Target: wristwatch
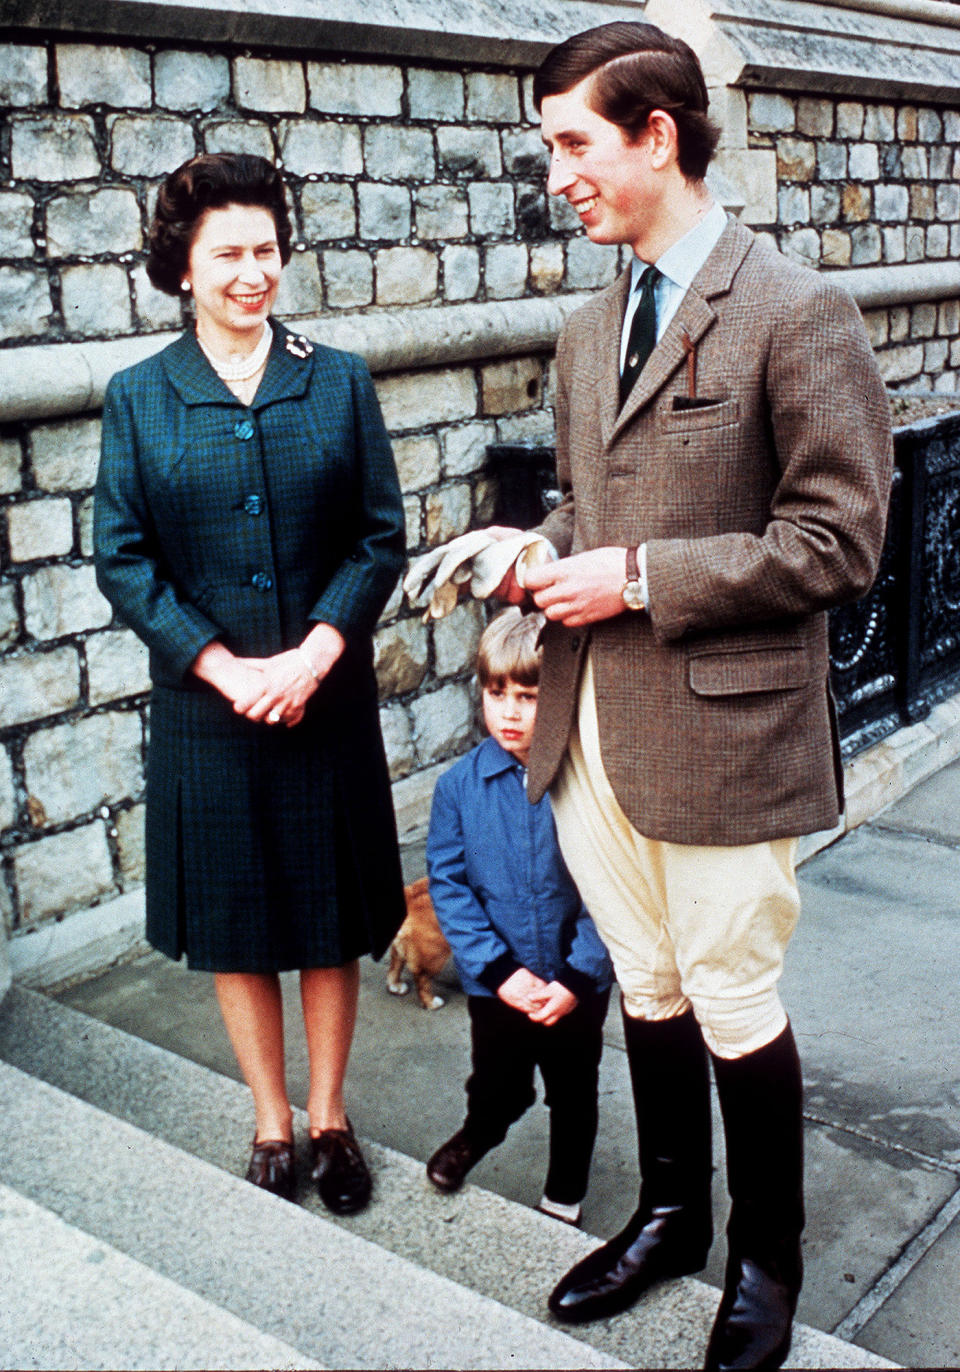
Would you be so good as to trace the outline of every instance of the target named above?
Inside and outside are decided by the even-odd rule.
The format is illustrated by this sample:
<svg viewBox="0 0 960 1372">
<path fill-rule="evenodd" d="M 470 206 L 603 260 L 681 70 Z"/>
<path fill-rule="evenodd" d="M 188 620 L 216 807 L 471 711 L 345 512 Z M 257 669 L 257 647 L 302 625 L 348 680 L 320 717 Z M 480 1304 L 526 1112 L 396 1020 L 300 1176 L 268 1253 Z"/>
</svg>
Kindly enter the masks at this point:
<svg viewBox="0 0 960 1372">
<path fill-rule="evenodd" d="M 633 611 L 641 611 L 646 608 L 642 592 L 636 547 L 628 547 L 626 551 L 626 581 L 621 590 L 621 596 L 626 608 Z"/>
</svg>

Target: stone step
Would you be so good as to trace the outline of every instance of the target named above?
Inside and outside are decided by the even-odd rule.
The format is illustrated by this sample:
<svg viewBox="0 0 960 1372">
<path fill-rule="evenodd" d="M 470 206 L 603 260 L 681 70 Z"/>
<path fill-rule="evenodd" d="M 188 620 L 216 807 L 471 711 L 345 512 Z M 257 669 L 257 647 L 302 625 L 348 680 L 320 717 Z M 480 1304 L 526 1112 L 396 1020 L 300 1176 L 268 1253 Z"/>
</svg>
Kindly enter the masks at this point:
<svg viewBox="0 0 960 1372">
<path fill-rule="evenodd" d="M 195 1311 L 210 1305 L 217 1319 L 232 1315 L 235 1339 L 249 1324 L 266 1356 L 253 1365 L 274 1366 L 274 1352 L 286 1366 L 468 1368 L 600 1368 L 609 1364 L 596 1350 L 390 1252 L 303 1209 L 262 1192 L 234 1176 L 5 1063 L 0 1063 L 0 1116 L 4 1121 L 4 1185 L 49 1213 L 49 1222 L 68 1228 L 75 1245 L 91 1244 L 90 1252 L 132 1258 L 163 1283 L 162 1295 L 175 1309 L 182 1287 Z M 156 1367 L 179 1367 L 177 1346 L 162 1346 L 162 1308 L 155 1312 Z M 130 1366 L 126 1355 L 108 1365 Z M 62 1336 L 70 1338 L 69 1318 Z"/>
<path fill-rule="evenodd" d="M 123 1368 L 133 1372 L 171 1366 L 181 1369 L 297 1369 L 322 1367 L 282 1340 L 266 1335 L 245 1320 L 223 1310 L 111 1246 L 64 1222 L 58 1215 L 0 1183 L 0 1288 L 4 1291 L 0 1317 L 0 1367 L 24 1369 L 76 1369 Z"/>
<path fill-rule="evenodd" d="M 0 1058 L 229 1174 L 242 1175 L 249 1146 L 250 1095 L 239 1083 L 15 985 L 0 1008 Z M 361 1215 L 324 1224 L 369 1242 L 535 1321 L 545 1320 L 545 1296 L 561 1272 L 595 1245 L 595 1239 L 470 1184 L 455 1196 L 441 1196 L 426 1182 L 422 1164 L 382 1146 L 363 1144 L 375 1179 L 374 1203 Z M 696 1280 L 686 1279 L 656 1287 L 632 1310 L 615 1319 L 577 1327 L 576 1338 L 594 1349 L 604 1365 L 687 1367 L 699 1365 L 717 1300 L 717 1291 Z M 820 1331 L 797 1327 L 789 1365 L 797 1367 L 880 1367 L 892 1364 Z M 302 1211 L 326 1215 L 311 1189 L 299 1195 Z M 446 1348 L 436 1347 L 423 1353 L 448 1366 L 455 1364 Z M 394 1365 L 431 1366 L 399 1352 Z M 281 1322 L 269 1329 L 291 1340 L 290 1329 Z M 542 1324 L 544 1337 L 556 1335 L 556 1325 Z M 535 1366 L 512 1355 L 510 1366 Z M 306 1133 L 302 1113 L 297 1126 Z"/>
</svg>

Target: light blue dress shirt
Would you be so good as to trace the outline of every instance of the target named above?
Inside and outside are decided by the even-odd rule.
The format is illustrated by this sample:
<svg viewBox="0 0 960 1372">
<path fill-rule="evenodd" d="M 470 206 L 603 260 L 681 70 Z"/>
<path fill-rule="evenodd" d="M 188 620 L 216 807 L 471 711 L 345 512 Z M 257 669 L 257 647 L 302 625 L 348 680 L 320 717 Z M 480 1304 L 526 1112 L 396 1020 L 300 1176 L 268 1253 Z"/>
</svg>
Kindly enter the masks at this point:
<svg viewBox="0 0 960 1372">
<path fill-rule="evenodd" d="M 719 203 L 715 203 L 697 224 L 662 254 L 655 264 L 661 276 L 654 289 L 657 312 L 657 340 L 659 341 L 675 314 L 687 290 L 719 239 L 727 222 L 727 213 Z M 639 302 L 638 286 L 642 275 L 649 264 L 634 256 L 631 266 L 632 275 L 631 288 L 625 312 L 621 338 L 620 369 L 622 373 L 625 360 L 630 326 Z"/>
</svg>

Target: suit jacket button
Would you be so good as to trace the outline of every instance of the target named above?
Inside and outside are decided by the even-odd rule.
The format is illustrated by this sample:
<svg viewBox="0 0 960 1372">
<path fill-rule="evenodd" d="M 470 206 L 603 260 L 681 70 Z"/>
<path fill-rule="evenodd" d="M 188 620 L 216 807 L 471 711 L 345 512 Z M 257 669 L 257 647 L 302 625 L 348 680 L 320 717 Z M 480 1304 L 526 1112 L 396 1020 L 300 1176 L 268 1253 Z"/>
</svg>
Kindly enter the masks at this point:
<svg viewBox="0 0 960 1372">
<path fill-rule="evenodd" d="M 249 418 L 244 418 L 236 423 L 234 430 L 236 438 L 246 441 L 252 438 L 254 434 L 254 426 L 253 421 Z"/>
<path fill-rule="evenodd" d="M 264 592 L 270 590 L 273 584 L 272 579 L 267 573 L 261 571 L 254 574 L 251 579 L 252 586 L 259 591 Z"/>
<path fill-rule="evenodd" d="M 249 515 L 256 516 L 261 514 L 263 506 L 261 496 L 257 494 L 250 494 L 245 498 L 243 507 L 245 512 Z"/>
</svg>

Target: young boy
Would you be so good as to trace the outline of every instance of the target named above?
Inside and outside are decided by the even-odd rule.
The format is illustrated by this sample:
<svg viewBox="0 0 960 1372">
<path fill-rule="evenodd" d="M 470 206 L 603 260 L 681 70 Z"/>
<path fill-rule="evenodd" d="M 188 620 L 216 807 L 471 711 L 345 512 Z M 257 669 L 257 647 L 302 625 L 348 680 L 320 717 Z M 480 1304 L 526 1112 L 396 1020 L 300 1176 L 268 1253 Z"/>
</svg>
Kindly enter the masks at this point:
<svg viewBox="0 0 960 1372">
<path fill-rule="evenodd" d="M 609 959 L 560 855 L 548 797 L 531 806 L 526 797 L 526 769 L 536 714 L 541 651 L 536 644 L 544 618 L 512 607 L 494 618 L 481 637 L 477 659 L 484 720 L 490 736 L 439 778 L 434 795 L 427 847 L 431 897 L 441 926 L 449 942 L 468 1001 L 472 1046 L 472 1072 L 466 1084 L 468 1106 L 464 1124 L 427 1162 L 427 1175 L 440 1191 L 456 1191 L 473 1165 L 506 1136 L 509 1127 L 535 1101 L 534 1069 L 539 1066 L 550 1111 L 550 1158 L 541 1211 L 572 1224 L 579 1223 L 597 1127 L 597 1091 L 603 1027 L 612 977 Z"/>
</svg>

